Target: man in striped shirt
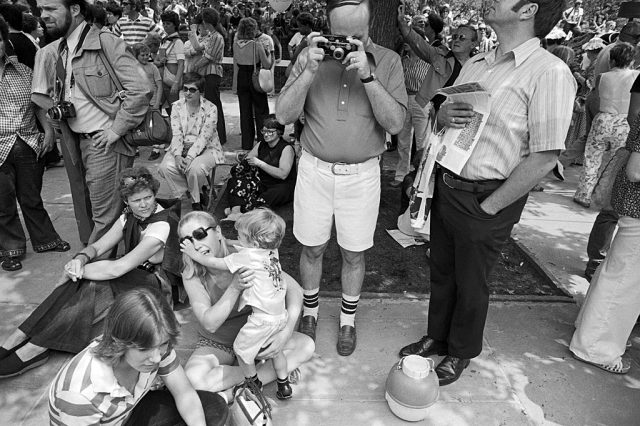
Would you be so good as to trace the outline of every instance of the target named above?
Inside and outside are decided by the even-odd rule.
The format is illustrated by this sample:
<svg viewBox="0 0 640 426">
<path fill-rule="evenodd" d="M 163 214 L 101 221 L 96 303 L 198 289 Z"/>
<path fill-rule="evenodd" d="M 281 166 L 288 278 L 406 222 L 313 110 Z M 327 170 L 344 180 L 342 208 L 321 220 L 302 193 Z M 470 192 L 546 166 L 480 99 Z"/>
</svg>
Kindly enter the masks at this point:
<svg viewBox="0 0 640 426">
<path fill-rule="evenodd" d="M 112 31 L 115 34 L 124 38 L 125 42 L 129 45 L 142 42 L 150 32 L 158 33 L 163 39 L 166 35 L 163 29 L 158 26 L 152 19 L 141 15 L 140 12 L 143 8 L 142 3 L 138 0 L 132 0 L 125 4 L 125 15 L 120 18 L 114 25 Z"/>
<path fill-rule="evenodd" d="M 485 20 L 495 31 L 500 43 L 497 49 L 471 58 L 462 69 L 456 83 L 480 82 L 491 95 L 490 114 L 477 144 L 459 176 L 439 166 L 436 175 L 436 186 L 431 213 L 431 293 L 428 318 L 428 334 L 419 341 L 401 349 L 401 355 L 418 354 L 424 356 L 437 354 L 446 356 L 435 370 L 443 386 L 457 380 L 472 358 L 480 355 L 489 299 L 487 278 L 526 203 L 528 193 L 555 165 L 569 127 L 576 88 L 571 72 L 563 62 L 540 47 L 540 39 L 545 37 L 559 20 L 562 12 L 562 3 L 555 0 L 502 0 L 488 2 Z M 471 128 L 470 123 L 478 118 L 471 105 L 459 103 L 444 103 L 439 112 L 437 120 L 439 128 Z"/>
</svg>

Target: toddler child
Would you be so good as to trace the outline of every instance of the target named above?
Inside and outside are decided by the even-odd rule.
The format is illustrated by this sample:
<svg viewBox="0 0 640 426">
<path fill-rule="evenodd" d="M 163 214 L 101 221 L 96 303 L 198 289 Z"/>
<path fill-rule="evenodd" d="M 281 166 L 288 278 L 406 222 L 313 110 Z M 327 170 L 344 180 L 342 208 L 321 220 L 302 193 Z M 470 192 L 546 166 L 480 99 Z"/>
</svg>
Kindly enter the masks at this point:
<svg viewBox="0 0 640 426">
<path fill-rule="evenodd" d="M 260 208 L 244 214 L 236 222 L 235 227 L 238 232 L 238 241 L 240 245 L 236 246 L 237 252 L 223 258 L 218 258 L 212 255 L 205 255 L 197 251 L 190 240 L 181 241 L 181 250 L 194 261 L 206 267 L 229 271 L 234 273 L 243 267 L 251 268 L 255 274 L 252 286 L 244 290 L 240 300 L 239 310 L 248 304 L 253 310 L 246 323 L 239 332 L 234 343 L 234 350 L 247 382 L 258 389 L 262 389 L 262 384 L 258 378 L 255 365 L 255 358 L 265 343 L 274 335 L 284 329 L 287 322 L 287 313 L 285 305 L 286 283 L 282 278 L 282 273 L 277 250 L 283 238 L 286 226 L 284 220 L 270 209 Z M 277 377 L 277 398 L 283 400 L 291 398 L 292 392 L 288 378 L 287 361 L 281 350 L 272 360 Z"/>
</svg>

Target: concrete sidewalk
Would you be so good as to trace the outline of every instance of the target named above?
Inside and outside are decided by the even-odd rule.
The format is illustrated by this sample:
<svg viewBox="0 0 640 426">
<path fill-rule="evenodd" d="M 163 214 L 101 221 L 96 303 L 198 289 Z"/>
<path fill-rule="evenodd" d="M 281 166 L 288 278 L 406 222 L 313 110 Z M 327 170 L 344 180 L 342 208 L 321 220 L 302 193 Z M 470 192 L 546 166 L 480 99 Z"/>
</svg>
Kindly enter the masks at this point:
<svg viewBox="0 0 640 426">
<path fill-rule="evenodd" d="M 418 424 L 453 425 L 597 424 L 608 425 L 636 425 L 640 416 L 639 395 L 640 379 L 640 334 L 636 328 L 628 354 L 633 360 L 631 374 L 616 376 L 572 359 L 568 349 L 578 308 L 576 304 L 554 302 L 540 301 L 491 302 L 485 332 L 484 351 L 471 364 L 459 381 L 441 389 L 440 401 L 429 410 L 429 419 Z M 384 399 L 385 380 L 400 347 L 421 337 L 426 330 L 427 300 L 398 296 L 390 298 L 361 300 L 358 312 L 358 349 L 348 358 L 338 356 L 335 348 L 340 299 L 321 298 L 316 355 L 302 370 L 303 379 L 294 388 L 294 398 L 284 403 L 275 399 L 275 385 L 265 387 L 265 393 L 274 406 L 274 425 L 388 425 L 405 424 L 391 413 Z M 532 194 L 521 221 L 513 235 L 562 288 L 578 300 L 582 298 L 588 283 L 580 276 L 584 268 L 586 240 L 596 213 L 570 202 L 578 170 L 574 168 L 567 171 L 567 182 L 544 181 L 545 192 Z M 0 340 L 22 321 L 51 290 L 66 260 L 79 249 L 68 183 L 63 168 L 46 171 L 43 198 L 58 232 L 73 245 L 70 253 L 27 254 L 23 270 L 14 273 L 0 272 Z M 47 364 L 22 376 L 2 381 L 0 388 L 0 425 L 47 425 L 47 389 L 52 378 L 70 356 L 55 352 Z M 238 109 L 235 95 L 222 93 L 230 140 L 225 149 L 231 150 L 239 147 Z M 179 352 L 183 361 L 187 359 L 196 342 L 195 324 L 189 309 L 177 313 L 183 326 Z M 394 156 L 386 154 L 385 165 L 394 163 Z M 140 162 L 144 164 L 148 150 L 143 150 Z"/>
</svg>

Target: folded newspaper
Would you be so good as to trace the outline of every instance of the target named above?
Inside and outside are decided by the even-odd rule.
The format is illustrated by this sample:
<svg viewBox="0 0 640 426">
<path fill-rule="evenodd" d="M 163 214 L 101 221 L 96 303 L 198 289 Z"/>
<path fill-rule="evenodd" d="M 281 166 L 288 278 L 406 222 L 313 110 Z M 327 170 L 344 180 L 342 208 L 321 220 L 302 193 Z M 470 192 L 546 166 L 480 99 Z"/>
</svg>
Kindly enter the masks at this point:
<svg viewBox="0 0 640 426">
<path fill-rule="evenodd" d="M 441 144 L 436 156 L 436 160 L 439 164 L 459 175 L 468 160 L 478 141 L 489 115 L 491 103 L 490 93 L 478 82 L 470 82 L 440 89 L 436 93 L 447 97 L 446 103 L 457 102 L 467 103 L 473 106 L 474 116 L 471 122 L 461 129 L 455 128 L 447 128 L 443 136 Z"/>
</svg>

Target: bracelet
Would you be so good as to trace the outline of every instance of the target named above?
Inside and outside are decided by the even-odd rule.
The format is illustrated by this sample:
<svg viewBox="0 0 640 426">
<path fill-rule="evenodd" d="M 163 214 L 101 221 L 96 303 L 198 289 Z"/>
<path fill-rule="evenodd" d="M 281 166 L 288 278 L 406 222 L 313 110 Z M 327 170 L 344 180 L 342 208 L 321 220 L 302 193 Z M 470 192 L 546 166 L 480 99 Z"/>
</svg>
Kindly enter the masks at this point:
<svg viewBox="0 0 640 426">
<path fill-rule="evenodd" d="M 91 261 L 91 259 L 88 254 L 87 254 L 83 252 L 77 252 L 72 258 L 72 259 L 76 259 L 79 256 L 85 256 L 87 260 L 87 263 Z"/>
</svg>

